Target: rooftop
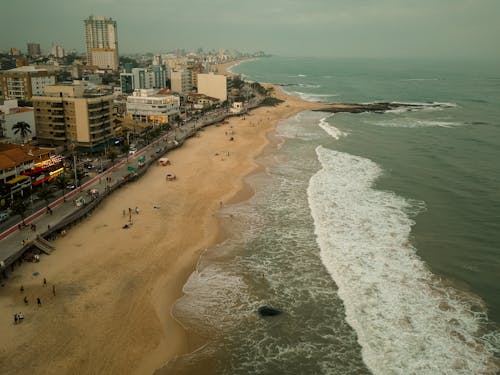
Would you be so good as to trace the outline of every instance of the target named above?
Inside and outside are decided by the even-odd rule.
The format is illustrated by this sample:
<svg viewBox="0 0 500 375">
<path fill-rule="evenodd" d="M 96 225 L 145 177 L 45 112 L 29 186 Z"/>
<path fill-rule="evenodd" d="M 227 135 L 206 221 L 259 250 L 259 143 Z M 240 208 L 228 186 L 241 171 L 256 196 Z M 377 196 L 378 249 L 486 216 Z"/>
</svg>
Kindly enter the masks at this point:
<svg viewBox="0 0 500 375">
<path fill-rule="evenodd" d="M 0 171 L 2 170 L 9 169 L 21 164 L 37 159 L 41 156 L 50 153 L 54 149 L 46 148 L 42 148 L 31 146 L 27 146 L 15 144 L 5 143 L 6 144 L 0 143 Z"/>
</svg>

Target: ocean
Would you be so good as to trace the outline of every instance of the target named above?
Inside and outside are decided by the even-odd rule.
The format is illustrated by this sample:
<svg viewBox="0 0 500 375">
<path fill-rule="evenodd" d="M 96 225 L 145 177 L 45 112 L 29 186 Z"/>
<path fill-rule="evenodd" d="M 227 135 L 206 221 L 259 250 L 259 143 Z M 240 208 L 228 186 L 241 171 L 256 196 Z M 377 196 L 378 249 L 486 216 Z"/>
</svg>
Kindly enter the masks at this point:
<svg viewBox="0 0 500 375">
<path fill-rule="evenodd" d="M 176 303 L 174 314 L 189 332 L 196 333 L 201 348 L 168 364 L 160 373 L 197 374 L 494 374 L 500 371 L 500 168 L 500 66 L 485 62 L 290 58 L 272 57 L 242 63 L 233 70 L 252 81 L 279 83 L 284 91 L 311 101 L 364 103 L 384 101 L 423 104 L 421 109 L 402 108 L 384 113 L 338 114 L 305 111 L 280 123 L 261 159 L 262 170 L 246 178 L 256 193 L 250 200 L 224 208 L 219 212 L 230 232 L 227 241 L 205 252 L 184 288 L 185 295 Z M 262 318 L 257 315 L 258 306 L 269 305 L 283 310 L 281 316 Z"/>
</svg>

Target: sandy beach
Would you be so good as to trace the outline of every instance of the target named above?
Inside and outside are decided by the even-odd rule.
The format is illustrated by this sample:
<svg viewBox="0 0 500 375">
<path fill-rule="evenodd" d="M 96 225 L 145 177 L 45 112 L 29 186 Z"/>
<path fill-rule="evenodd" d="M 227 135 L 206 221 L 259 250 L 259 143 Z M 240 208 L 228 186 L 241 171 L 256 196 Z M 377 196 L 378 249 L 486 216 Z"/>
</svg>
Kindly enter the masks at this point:
<svg viewBox="0 0 500 375">
<path fill-rule="evenodd" d="M 172 166 L 154 166 L 138 181 L 130 184 L 113 194 L 86 220 L 55 241 L 56 252 L 49 256 L 42 256 L 41 263 L 26 263 L 19 267 L 0 290 L 0 359 L 3 374 L 41 373 L 46 374 L 148 374 L 179 354 L 193 350 L 182 327 L 171 317 L 170 308 L 182 294 L 182 287 L 194 269 L 202 251 L 222 240 L 225 236 L 215 213 L 222 206 L 247 197 L 251 192 L 244 188 L 243 178 L 258 167 L 254 160 L 268 143 L 267 134 L 281 120 L 303 110 L 315 108 L 319 105 L 286 96 L 276 88 L 275 95 L 286 101 L 275 107 L 265 107 L 254 110 L 244 117 L 230 119 L 228 124 L 206 128 L 180 148 L 168 154 Z M 132 214 L 133 224 L 130 229 L 121 229 L 128 219 L 128 208 L 139 207 L 139 214 Z M 14 324 L 14 313 L 22 311 L 25 317 L 22 323 Z M 169 172 L 177 176 L 176 181 L 166 181 L 164 175 Z M 41 298 L 41 306 L 37 306 L 36 298 Z M 28 300 L 27 306 L 23 301 L 24 295 Z"/>
</svg>

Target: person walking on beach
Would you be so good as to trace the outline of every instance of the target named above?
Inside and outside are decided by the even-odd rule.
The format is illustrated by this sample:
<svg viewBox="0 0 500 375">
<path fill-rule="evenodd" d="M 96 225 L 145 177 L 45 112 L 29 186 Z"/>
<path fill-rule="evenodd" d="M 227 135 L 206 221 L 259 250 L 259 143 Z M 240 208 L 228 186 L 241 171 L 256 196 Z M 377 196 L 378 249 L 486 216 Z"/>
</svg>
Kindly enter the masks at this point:
<svg viewBox="0 0 500 375">
<path fill-rule="evenodd" d="M 43 286 L 45 287 L 47 285 L 47 281 L 46 278 L 43 278 Z"/>
<path fill-rule="evenodd" d="M 18 322 L 18 315 L 16 312 L 14 315 L 14 324 L 17 324 Z"/>
<path fill-rule="evenodd" d="M 135 209 L 135 213 L 138 214 L 139 214 L 139 209 L 136 205 Z"/>
<path fill-rule="evenodd" d="M 53 296 L 56 296 L 55 284 L 54 286 L 53 284 L 52 289 Z"/>
<path fill-rule="evenodd" d="M 22 293 L 24 292 L 24 288 L 23 285 L 21 285 L 20 290 L 21 294 Z"/>
<path fill-rule="evenodd" d="M 40 308 L 42 304 L 41 305 L 41 300 L 38 296 L 37 299 L 37 304 Z"/>
<path fill-rule="evenodd" d="M 125 217 L 126 213 L 126 211 L 124 208 L 122 213 L 123 217 Z"/>
<path fill-rule="evenodd" d="M 24 300 L 25 305 L 28 305 L 28 300 L 26 296 L 25 295 Z"/>
</svg>

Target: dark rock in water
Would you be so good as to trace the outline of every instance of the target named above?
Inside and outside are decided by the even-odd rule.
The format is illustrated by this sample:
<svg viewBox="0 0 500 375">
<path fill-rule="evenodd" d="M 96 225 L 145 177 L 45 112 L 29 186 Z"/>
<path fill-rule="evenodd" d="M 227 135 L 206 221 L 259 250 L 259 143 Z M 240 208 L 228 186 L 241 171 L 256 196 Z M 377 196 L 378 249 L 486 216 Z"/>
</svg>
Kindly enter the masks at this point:
<svg viewBox="0 0 500 375">
<path fill-rule="evenodd" d="M 267 306 L 262 306 L 258 308 L 258 312 L 261 317 L 268 316 L 276 316 L 281 314 L 282 312 L 281 310 Z"/>
</svg>

